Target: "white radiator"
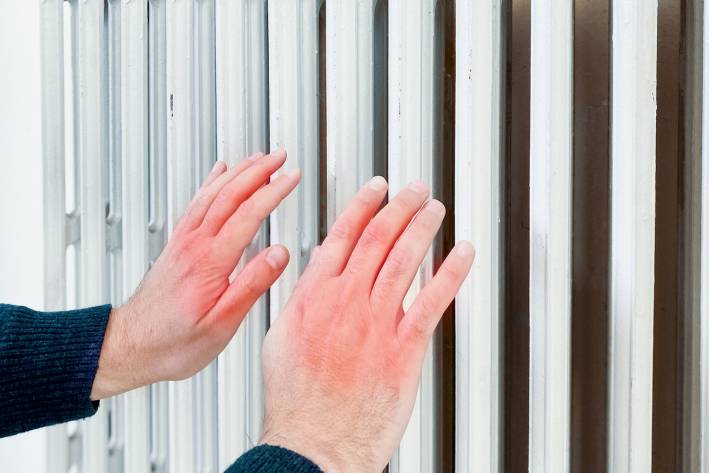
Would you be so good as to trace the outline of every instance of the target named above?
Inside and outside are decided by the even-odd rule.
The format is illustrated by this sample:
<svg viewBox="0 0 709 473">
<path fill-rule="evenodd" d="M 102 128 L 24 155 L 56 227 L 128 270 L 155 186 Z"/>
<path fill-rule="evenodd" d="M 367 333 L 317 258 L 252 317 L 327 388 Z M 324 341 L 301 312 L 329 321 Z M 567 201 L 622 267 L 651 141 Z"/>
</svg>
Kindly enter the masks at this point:
<svg viewBox="0 0 709 473">
<path fill-rule="evenodd" d="M 509 110 L 508 45 L 512 0 L 40 0 L 47 309 L 125 302 L 153 262 L 202 179 L 218 158 L 232 165 L 254 152 L 286 147 L 289 157 L 286 166 L 303 169 L 303 182 L 265 223 L 245 255 L 247 259 L 271 243 L 282 243 L 291 250 L 291 264 L 266 297 L 258 301 L 223 354 L 192 379 L 146 387 L 105 402 L 92 419 L 49 428 L 49 464 L 53 473 L 217 473 L 259 440 L 263 413 L 260 350 L 265 332 L 286 302 L 314 247 L 360 186 L 376 173 L 388 177 L 391 196 L 413 179 L 425 180 L 448 206 L 450 236 L 437 239 L 405 301 L 405 307 L 433 273 L 452 237 L 473 241 L 478 258 L 454 305 L 455 319 L 448 336 L 438 333 L 423 364 L 421 384 L 411 421 L 389 467 L 390 473 L 503 472 L 513 446 L 506 438 L 505 334 L 507 273 L 516 269 L 508 259 L 509 186 L 515 186 L 507 168 Z M 610 5 L 610 148 L 608 242 L 607 412 L 603 415 L 607 472 L 650 473 L 653 456 L 653 401 L 653 329 L 655 273 L 656 141 L 658 6 L 653 0 L 612 0 Z M 574 233 L 574 2 L 570 0 L 531 0 L 528 104 L 529 228 L 529 354 L 526 459 L 530 473 L 572 472 L 572 354 L 572 277 Z M 689 263 L 697 289 L 690 312 L 679 315 L 696 322 L 697 332 L 686 341 L 689 398 L 697 401 L 685 411 L 687 472 L 709 472 L 709 119 L 709 54 L 709 9 L 687 31 L 690 93 L 699 98 L 692 123 L 697 132 L 684 165 L 695 173 L 687 188 L 697 220 L 682 227 L 699 252 Z M 454 338 L 453 356 L 444 356 L 449 338 Z M 701 13 L 702 0 L 688 2 Z"/>
</svg>

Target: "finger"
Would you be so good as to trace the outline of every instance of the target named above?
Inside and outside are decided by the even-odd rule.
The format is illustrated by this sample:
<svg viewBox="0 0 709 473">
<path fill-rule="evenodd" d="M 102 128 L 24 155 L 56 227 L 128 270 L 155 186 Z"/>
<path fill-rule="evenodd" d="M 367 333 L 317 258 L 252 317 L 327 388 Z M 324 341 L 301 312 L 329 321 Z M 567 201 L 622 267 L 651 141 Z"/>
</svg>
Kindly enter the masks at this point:
<svg viewBox="0 0 709 473">
<path fill-rule="evenodd" d="M 427 186 L 421 182 L 413 182 L 394 197 L 367 225 L 358 241 L 346 266 L 345 271 L 356 275 L 358 281 L 371 287 L 387 255 L 396 241 L 425 201 L 429 192 Z"/>
<path fill-rule="evenodd" d="M 201 189 L 208 187 L 218 176 L 227 170 L 226 164 L 222 161 L 216 161 L 213 167 L 210 172 L 205 179 L 201 186 Z"/>
<path fill-rule="evenodd" d="M 463 241 L 458 243 L 445 260 L 436 274 L 420 292 L 398 326 L 398 337 L 404 345 L 408 344 L 414 348 L 421 350 L 425 349 L 442 315 L 453 300 L 469 271 L 475 256 L 474 248 L 469 242 Z"/>
<path fill-rule="evenodd" d="M 386 313 L 388 309 L 400 306 L 413 280 L 439 229 L 445 215 L 445 206 L 437 200 L 430 200 L 421 210 L 393 247 L 379 273 L 373 287 L 371 298 L 374 305 L 381 308 L 383 303 L 387 308 L 382 311 Z"/>
<path fill-rule="evenodd" d="M 283 245 L 275 245 L 262 251 L 251 260 L 229 285 L 205 319 L 209 322 L 224 322 L 230 329 L 229 335 L 231 338 L 245 316 L 257 300 L 276 280 L 286 267 L 289 260 L 289 253 Z"/>
<path fill-rule="evenodd" d="M 200 189 L 190 203 L 183 218 L 185 222 L 185 227 L 190 230 L 198 227 L 202 222 L 207 211 L 222 188 L 242 172 L 253 164 L 257 160 L 264 156 L 263 153 L 257 153 L 241 161 L 231 169 L 225 172 L 226 166 L 220 161 L 216 164 L 224 169 L 214 177 L 214 170 L 209 175 Z"/>
<path fill-rule="evenodd" d="M 294 169 L 288 173 L 280 176 L 258 190 L 233 213 L 215 238 L 214 244 L 218 259 L 224 262 L 227 270 L 234 269 L 243 251 L 253 239 L 263 221 L 297 185 L 301 176 L 300 169 Z"/>
<path fill-rule="evenodd" d="M 214 199 L 203 220 L 202 227 L 208 235 L 216 235 L 228 219 L 233 215 L 237 208 L 257 191 L 272 174 L 282 166 L 286 158 L 285 150 L 279 150 L 274 153 L 259 159 L 222 188 Z"/>
<path fill-rule="evenodd" d="M 357 194 L 345 210 L 335 222 L 323 242 L 317 261 L 317 271 L 320 276 L 335 276 L 341 273 L 364 229 L 378 210 L 386 194 L 387 186 L 386 180 L 380 176 L 376 176 L 369 181 Z"/>
</svg>

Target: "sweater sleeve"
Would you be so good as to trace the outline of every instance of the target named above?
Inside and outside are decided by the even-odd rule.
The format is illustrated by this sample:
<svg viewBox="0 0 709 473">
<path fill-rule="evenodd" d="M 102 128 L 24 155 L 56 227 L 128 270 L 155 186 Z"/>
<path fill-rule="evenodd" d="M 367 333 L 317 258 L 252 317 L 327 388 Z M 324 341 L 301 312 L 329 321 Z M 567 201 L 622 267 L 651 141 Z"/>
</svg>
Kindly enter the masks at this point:
<svg viewBox="0 0 709 473">
<path fill-rule="evenodd" d="M 85 309 L 60 312 L 38 312 L 25 307 L 0 304 L 0 437 L 12 435 L 20 432 L 90 416 L 96 412 L 99 404 L 89 399 L 111 306 L 107 305 Z"/>
<path fill-rule="evenodd" d="M 266 445 L 260 445 L 246 452 L 233 463 L 224 473 L 324 473 L 321 469 L 308 459 L 296 453 L 278 446 Z"/>
</svg>

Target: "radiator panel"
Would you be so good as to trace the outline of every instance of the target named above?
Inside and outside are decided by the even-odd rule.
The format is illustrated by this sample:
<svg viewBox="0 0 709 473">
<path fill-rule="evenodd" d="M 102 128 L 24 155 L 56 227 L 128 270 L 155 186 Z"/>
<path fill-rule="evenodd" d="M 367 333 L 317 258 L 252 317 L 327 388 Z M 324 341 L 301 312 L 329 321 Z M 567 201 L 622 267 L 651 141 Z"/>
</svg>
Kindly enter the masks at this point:
<svg viewBox="0 0 709 473">
<path fill-rule="evenodd" d="M 412 419 L 389 466 L 390 473 L 501 472 L 522 463 L 535 472 L 584 471 L 574 460 L 577 447 L 600 453 L 593 461 L 614 472 L 650 472 L 655 451 L 674 452 L 686 472 L 708 472 L 709 337 L 707 300 L 709 275 L 707 122 L 707 13 L 701 0 L 675 1 L 686 22 L 680 54 L 682 103 L 677 164 L 680 197 L 667 195 L 655 176 L 658 95 L 673 93 L 656 82 L 658 55 L 665 12 L 650 0 L 611 1 L 610 28 L 609 102 L 610 183 L 583 182 L 588 164 L 574 166 L 574 127 L 580 125 L 574 105 L 586 91 L 575 74 L 576 43 L 574 18 L 588 13 L 584 2 L 564 0 L 242 0 L 45 0 L 40 4 L 46 309 L 125 302 L 157 258 L 175 224 L 217 158 L 232 166 L 254 153 L 284 147 L 289 153 L 283 172 L 300 166 L 303 182 L 267 220 L 245 252 L 240 266 L 271 244 L 284 244 L 292 259 L 280 280 L 254 305 L 239 331 L 215 362 L 190 379 L 146 387 L 103 402 L 94 418 L 48 429 L 48 457 L 52 472 L 218 472 L 259 441 L 263 419 L 263 386 L 260 353 L 265 334 L 286 303 L 313 250 L 359 188 L 375 174 L 388 178 L 391 198 L 412 180 L 426 180 L 434 197 L 446 201 L 452 222 L 427 255 L 405 300 L 405 309 L 433 274 L 452 237 L 473 241 L 478 254 L 472 271 L 428 350 Z M 597 294 L 573 247 L 585 238 L 575 221 L 599 217 L 574 211 L 590 204 L 573 200 L 595 194 L 609 196 L 607 219 L 597 230 L 608 234 L 607 345 L 594 359 L 607 361 L 607 420 L 581 417 L 573 384 L 580 374 L 573 357 L 589 354 L 576 346 L 572 294 Z M 678 267 L 677 354 L 653 344 L 657 283 L 656 203 L 671 198 L 678 200 Z M 676 390 L 677 446 L 654 445 L 652 418 L 664 414 L 653 402 L 653 392 L 668 383 Z M 520 277 L 530 311 L 514 313 L 509 282 L 519 266 L 509 233 L 529 235 L 529 274 Z M 515 119 L 529 132 L 528 188 L 510 168 L 510 124 Z M 529 84 L 512 83 L 506 72 L 519 59 L 506 50 L 511 34 L 529 37 Z M 679 360 L 675 379 L 653 362 L 670 355 Z M 510 401 L 524 398 L 525 419 L 510 418 Z M 591 433 L 578 422 L 602 426 L 603 447 Z M 508 356 L 529 351 L 524 370 Z M 529 106 L 528 124 L 511 113 Z M 509 210 L 523 206 L 530 225 Z"/>
</svg>

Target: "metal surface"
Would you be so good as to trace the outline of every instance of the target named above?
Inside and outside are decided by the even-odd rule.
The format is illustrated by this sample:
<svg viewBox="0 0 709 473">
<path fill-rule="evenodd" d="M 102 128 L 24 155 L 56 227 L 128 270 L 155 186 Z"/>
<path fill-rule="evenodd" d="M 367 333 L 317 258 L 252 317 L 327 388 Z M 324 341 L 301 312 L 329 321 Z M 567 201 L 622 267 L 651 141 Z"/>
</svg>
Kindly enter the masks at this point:
<svg viewBox="0 0 709 473">
<path fill-rule="evenodd" d="M 653 294 L 654 277 L 655 153 L 657 4 L 653 1 L 621 0 L 613 3 L 612 116 L 611 193 L 611 247 L 609 353 L 609 471 L 614 473 L 649 472 L 651 467 L 652 440 Z"/>
<path fill-rule="evenodd" d="M 66 308 L 66 252 L 67 240 L 66 236 L 67 220 L 65 214 L 65 139 L 64 116 L 65 112 L 64 95 L 64 13 L 62 0 L 50 0 L 40 4 L 40 46 L 42 118 L 43 190 L 43 225 L 45 233 L 54 237 L 44 239 L 44 290 L 45 310 L 61 310 Z M 69 455 L 67 434 L 65 424 L 48 428 L 47 451 L 47 462 L 51 467 L 51 473 L 67 471 L 69 464 Z"/>
<path fill-rule="evenodd" d="M 388 470 L 392 473 L 446 472 L 454 457 L 455 471 L 500 473 L 503 468 L 555 473 L 583 469 L 572 461 L 586 458 L 614 473 L 649 472 L 653 465 L 653 401 L 653 361 L 664 354 L 652 343 L 655 290 L 655 169 L 658 20 L 663 20 L 654 0 L 614 0 L 611 15 L 594 5 L 594 21 L 573 23 L 589 3 L 550 0 L 511 1 L 454 0 L 44 0 L 40 2 L 46 309 L 124 302 L 156 258 L 195 191 L 217 157 L 232 166 L 254 152 L 286 148 L 289 156 L 282 172 L 301 167 L 303 181 L 267 221 L 245 253 L 241 265 L 270 244 L 283 243 L 291 252 L 291 263 L 267 296 L 259 300 L 218 360 L 190 380 L 157 384 L 105 402 L 93 418 L 50 429 L 48 455 L 51 473 L 217 473 L 258 441 L 264 417 L 260 350 L 269 322 L 278 317 L 325 226 L 331 225 L 362 183 L 377 173 L 388 177 L 391 197 L 412 180 L 425 180 L 438 198 L 456 194 L 448 210 L 455 223 L 455 240 L 470 239 L 477 247 L 477 259 L 455 302 L 455 337 L 437 336 L 424 361 L 420 388 L 410 423 Z M 684 110 L 686 120 L 683 181 L 677 185 L 691 214 L 682 215 L 682 258 L 683 338 L 673 345 L 683 350 L 676 396 L 683 404 L 682 445 L 663 447 L 663 456 L 677 452 L 692 472 L 709 473 L 709 374 L 709 230 L 708 101 L 709 77 L 706 10 L 685 15 L 686 90 L 685 104 L 703 103 L 703 110 Z M 606 91 L 587 98 L 589 58 L 574 76 L 574 58 L 611 48 L 612 66 L 600 60 L 610 79 L 612 119 L 590 109 L 607 107 Z M 590 323 L 577 324 L 571 344 L 572 282 L 575 304 L 608 298 L 608 335 L 599 329 L 577 346 L 578 336 Z M 592 164 L 593 138 L 610 129 L 612 182 L 595 182 L 607 173 L 604 159 Z M 436 241 L 405 300 L 405 308 L 431 276 L 444 241 Z M 583 166 L 573 168 L 573 134 L 593 114 L 593 132 L 584 133 Z M 574 44 L 574 28 L 591 42 L 590 25 L 607 24 L 612 17 L 612 35 L 597 44 Z M 610 245 L 609 270 L 584 275 L 590 256 L 605 243 Z M 579 373 L 605 373 L 607 353 L 608 379 L 577 400 Z M 610 223 L 605 212 L 588 213 L 594 193 L 611 196 Z M 572 224 L 574 242 L 592 227 L 604 237 L 581 243 L 582 255 L 572 253 Z M 608 422 L 587 417 L 608 404 Z M 514 53 L 506 53 L 507 37 L 516 41 Z M 583 319 L 595 306 L 573 314 Z"/>
<path fill-rule="evenodd" d="M 268 114 L 267 37 L 266 0 L 253 0 L 242 2 L 219 0 L 216 5 L 217 65 L 216 73 L 217 119 L 217 152 L 219 158 L 232 166 L 254 153 L 268 150 Z M 260 355 L 262 342 L 268 326 L 268 300 L 263 296 L 252 308 L 235 336 L 218 359 L 218 392 L 219 416 L 218 421 L 219 471 L 225 469 L 241 454 L 255 445 L 260 436 L 263 417 L 263 385 Z M 244 263 L 267 246 L 268 227 L 265 223 L 243 256 Z"/>
<path fill-rule="evenodd" d="M 194 79 L 194 61 L 195 21 L 194 2 L 190 0 L 175 0 L 166 3 L 166 19 L 167 57 L 166 82 L 168 102 L 167 133 L 167 170 L 168 210 L 167 217 L 168 231 L 171 232 L 182 213 L 186 208 L 195 189 L 197 180 L 197 171 L 194 157 L 198 142 L 195 128 L 196 116 L 194 104 L 197 100 Z M 170 383 L 168 387 L 169 431 L 168 452 L 168 471 L 191 473 L 198 470 L 196 453 L 197 427 L 194 410 L 196 391 L 194 378 Z"/>
<path fill-rule="evenodd" d="M 360 187 L 374 174 L 374 88 L 385 84 L 374 84 L 374 17 L 376 0 L 336 0 L 327 2 L 326 19 L 327 56 L 326 60 L 327 110 L 327 217 L 328 227 L 333 224 L 337 215 L 341 213 Z"/>
<path fill-rule="evenodd" d="M 121 88 L 121 173 L 123 177 L 122 210 L 123 299 L 127 300 L 138 286 L 149 266 L 150 259 L 149 234 L 149 192 L 148 61 L 147 0 L 134 0 L 121 5 Z M 150 457 L 150 433 L 149 388 L 145 387 L 124 394 L 125 472 L 146 473 L 151 472 Z"/>
<path fill-rule="evenodd" d="M 571 0 L 534 0 L 532 4 L 531 18 L 530 185 L 530 384 L 529 471 L 535 473 L 556 472 L 560 473 L 569 471 L 571 356 L 571 242 L 572 168 L 573 40 L 572 21 L 573 5 Z"/>
<path fill-rule="evenodd" d="M 269 113 L 270 149 L 284 147 L 289 154 L 282 173 L 299 166 L 302 171 L 302 181 L 293 192 L 273 213 L 270 220 L 270 234 L 271 244 L 279 243 L 288 247 L 291 253 L 290 263 L 279 279 L 270 289 L 270 320 L 275 320 L 288 299 L 299 275 L 306 265 L 313 247 L 318 243 L 319 209 L 318 202 L 318 129 L 318 16 L 322 0 L 270 0 L 268 4 L 268 39 Z"/>
<path fill-rule="evenodd" d="M 502 148 L 504 51 L 502 35 L 503 14 L 501 1 L 481 2 L 473 0 L 457 0 L 456 5 L 456 55 L 455 222 L 456 240 L 466 239 L 475 242 L 477 253 L 475 267 L 462 286 L 455 303 L 456 319 L 456 471 L 497 472 L 502 468 L 501 394 L 501 327 L 503 312 L 502 292 L 503 234 L 503 197 L 504 177 Z"/>
<path fill-rule="evenodd" d="M 106 229 L 106 204 L 107 192 L 104 172 L 107 161 L 106 132 L 105 121 L 107 117 L 103 102 L 106 98 L 106 72 L 102 49 L 105 40 L 104 21 L 104 2 L 100 0 L 87 0 L 76 3 L 76 42 L 75 46 L 76 74 L 76 94 L 74 98 L 76 105 L 76 148 L 78 167 L 78 212 L 80 224 L 78 248 L 78 304 L 83 307 L 108 303 Z M 108 421 L 106 409 L 101 409 L 91 418 L 81 422 L 82 456 L 81 469 L 85 472 L 105 473 L 108 468 Z"/>
<path fill-rule="evenodd" d="M 437 0 L 418 0 L 414 1 L 392 0 L 389 4 L 389 163 L 389 197 L 393 197 L 411 181 L 420 180 L 432 184 L 434 176 L 434 156 L 438 144 L 433 112 L 438 109 L 438 85 L 435 71 L 440 71 L 440 58 L 438 54 L 435 20 Z M 437 453 L 434 448 L 434 432 L 436 428 L 435 393 L 435 380 L 433 350 L 429 347 L 422 370 L 421 383 L 412 415 L 398 450 L 391 460 L 390 473 L 408 473 L 433 471 Z M 433 272 L 433 256 L 430 250 L 404 301 L 404 310 L 408 307 Z M 439 189 L 433 184 L 434 196 Z"/>
</svg>

